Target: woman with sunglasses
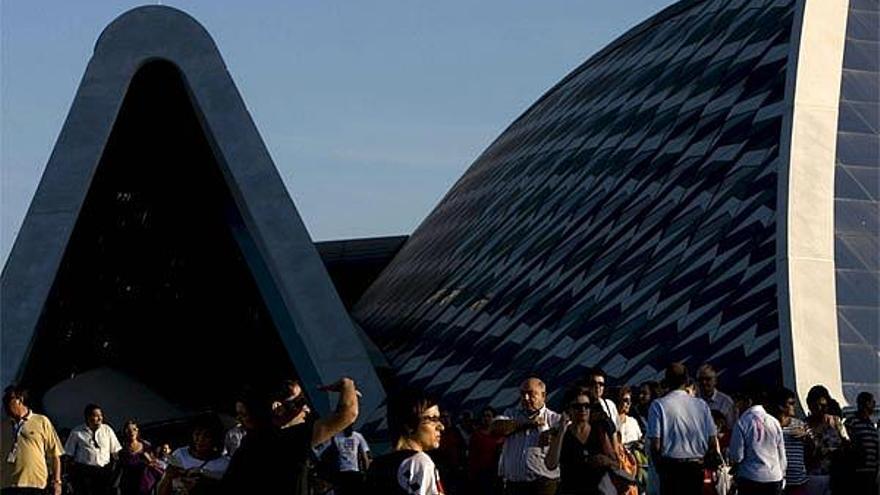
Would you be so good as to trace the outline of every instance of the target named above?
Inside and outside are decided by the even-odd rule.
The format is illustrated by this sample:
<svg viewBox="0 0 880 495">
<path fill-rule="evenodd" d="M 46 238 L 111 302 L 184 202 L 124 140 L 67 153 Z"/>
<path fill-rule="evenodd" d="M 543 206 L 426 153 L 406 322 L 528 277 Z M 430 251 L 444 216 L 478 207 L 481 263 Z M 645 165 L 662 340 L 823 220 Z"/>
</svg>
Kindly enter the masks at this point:
<svg viewBox="0 0 880 495">
<path fill-rule="evenodd" d="M 378 458 L 371 464 L 367 477 L 368 488 L 365 493 L 379 493 L 389 495 L 445 495 L 436 466 L 426 452 L 439 448 L 444 427 L 441 421 L 440 411 L 437 403 L 434 399 L 418 393 L 407 393 L 394 398 L 389 398 L 388 411 L 388 423 L 393 445 L 394 452 Z"/>
<path fill-rule="evenodd" d="M 545 462 L 547 469 L 560 468 L 560 481 L 558 495 L 604 495 L 608 493 L 617 493 L 608 475 L 611 470 L 619 467 L 616 454 L 611 439 L 611 422 L 599 404 L 593 404 L 585 391 L 575 388 L 567 393 L 564 400 L 566 408 L 560 423 L 559 431 L 553 436 Z"/>
</svg>

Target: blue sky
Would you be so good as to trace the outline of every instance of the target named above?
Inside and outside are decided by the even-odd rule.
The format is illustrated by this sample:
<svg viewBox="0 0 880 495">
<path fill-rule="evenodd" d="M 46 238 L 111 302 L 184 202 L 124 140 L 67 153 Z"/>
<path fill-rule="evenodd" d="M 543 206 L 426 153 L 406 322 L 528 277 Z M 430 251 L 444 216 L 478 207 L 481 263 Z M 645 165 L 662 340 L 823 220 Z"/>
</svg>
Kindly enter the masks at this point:
<svg viewBox="0 0 880 495">
<path fill-rule="evenodd" d="M 674 2 L 670 0 L 422 1 L 256 1 L 183 0 L 161 2 L 191 13 L 211 33 L 314 240 L 322 240 L 410 233 L 486 146 L 540 95 L 590 55 L 639 22 Z M 142 3 L 126 1 L 0 0 L 0 262 L 5 262 L 101 30 L 118 15 Z"/>
</svg>

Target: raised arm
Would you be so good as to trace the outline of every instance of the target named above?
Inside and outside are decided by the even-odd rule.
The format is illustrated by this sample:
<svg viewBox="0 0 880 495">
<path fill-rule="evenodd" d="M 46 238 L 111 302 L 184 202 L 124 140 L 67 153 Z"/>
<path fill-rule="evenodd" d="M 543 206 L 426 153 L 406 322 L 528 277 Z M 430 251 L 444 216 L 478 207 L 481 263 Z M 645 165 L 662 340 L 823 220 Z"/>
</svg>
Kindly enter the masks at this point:
<svg viewBox="0 0 880 495">
<path fill-rule="evenodd" d="M 563 413 L 560 422 L 558 430 L 552 437 L 545 460 L 545 467 L 549 470 L 554 470 L 558 466 L 561 453 L 562 444 L 570 422 L 566 413 Z"/>
<path fill-rule="evenodd" d="M 545 425 L 545 420 L 540 416 L 533 420 L 529 419 L 515 419 L 501 418 L 493 420 L 493 421 L 490 427 L 490 433 L 495 436 L 509 436 L 518 432 L 533 428 L 539 428 Z"/>
<path fill-rule="evenodd" d="M 357 391 L 354 381 L 346 377 L 333 384 L 320 388 L 322 390 L 340 393 L 339 402 L 335 412 L 326 417 L 318 419 L 314 425 L 311 442 L 312 447 L 327 441 L 353 423 L 357 418 L 359 413 Z"/>
</svg>

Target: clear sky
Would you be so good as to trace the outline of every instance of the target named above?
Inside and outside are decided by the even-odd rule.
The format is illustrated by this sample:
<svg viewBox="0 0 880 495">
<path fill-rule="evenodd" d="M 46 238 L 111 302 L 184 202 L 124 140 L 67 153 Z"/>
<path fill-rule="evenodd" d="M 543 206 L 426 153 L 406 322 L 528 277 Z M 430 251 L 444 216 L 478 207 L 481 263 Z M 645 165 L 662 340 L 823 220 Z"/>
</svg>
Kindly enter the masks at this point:
<svg viewBox="0 0 880 495">
<path fill-rule="evenodd" d="M 161 3 L 183 9 L 202 23 L 213 37 L 314 240 L 323 240 L 410 233 L 483 149 L 537 98 L 585 59 L 631 27 L 674 2 L 670 0 L 452 0 L 296 1 L 168 0 Z M 101 30 L 118 15 L 142 3 L 123 0 L 0 0 L 0 262 L 5 262 Z"/>
</svg>

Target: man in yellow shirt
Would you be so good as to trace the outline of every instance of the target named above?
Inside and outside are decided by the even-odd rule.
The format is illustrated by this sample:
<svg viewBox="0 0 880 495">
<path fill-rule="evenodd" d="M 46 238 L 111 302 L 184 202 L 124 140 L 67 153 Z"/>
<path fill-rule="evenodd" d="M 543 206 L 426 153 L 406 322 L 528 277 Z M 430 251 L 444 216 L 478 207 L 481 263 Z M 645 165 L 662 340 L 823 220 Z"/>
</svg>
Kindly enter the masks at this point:
<svg viewBox="0 0 880 495">
<path fill-rule="evenodd" d="M 50 484 L 49 477 L 50 469 L 52 474 L 51 487 L 55 495 L 60 495 L 62 491 L 60 458 L 63 452 L 60 440 L 53 426 L 47 417 L 32 412 L 26 404 L 27 394 L 24 389 L 12 385 L 5 390 L 3 397 L 3 405 L 10 423 L 3 424 L 0 436 L 0 450 L 3 464 L 0 481 L 1 495 L 42 494 Z"/>
</svg>

